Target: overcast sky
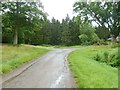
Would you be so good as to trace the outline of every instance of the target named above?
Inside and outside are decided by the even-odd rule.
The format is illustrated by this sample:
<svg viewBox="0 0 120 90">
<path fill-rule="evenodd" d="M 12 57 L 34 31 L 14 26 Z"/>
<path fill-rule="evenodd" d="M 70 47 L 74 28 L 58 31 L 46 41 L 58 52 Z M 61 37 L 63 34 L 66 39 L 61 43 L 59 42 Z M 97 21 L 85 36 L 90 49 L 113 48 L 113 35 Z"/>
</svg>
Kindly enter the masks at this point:
<svg viewBox="0 0 120 90">
<path fill-rule="evenodd" d="M 49 14 L 48 19 L 51 19 L 53 16 L 56 20 L 57 19 L 61 21 L 64 17 L 65 18 L 68 13 L 70 17 L 73 17 L 73 4 L 74 4 L 76 0 L 41 0 L 42 3 L 44 7 L 44 10 Z"/>
<path fill-rule="evenodd" d="M 42 3 L 44 7 L 45 12 L 47 12 L 49 16 L 48 17 L 49 20 L 51 20 L 53 16 L 55 19 L 59 19 L 57 20 L 62 21 L 62 19 L 66 17 L 67 15 L 67 13 L 70 17 L 70 18 L 74 17 L 72 16 L 76 14 L 73 13 L 73 4 L 77 1 L 79 0 L 41 0 Z M 92 23 L 93 26 L 98 26 L 97 23 L 93 22 Z M 95 0 L 91 0 L 93 1 Z"/>
</svg>

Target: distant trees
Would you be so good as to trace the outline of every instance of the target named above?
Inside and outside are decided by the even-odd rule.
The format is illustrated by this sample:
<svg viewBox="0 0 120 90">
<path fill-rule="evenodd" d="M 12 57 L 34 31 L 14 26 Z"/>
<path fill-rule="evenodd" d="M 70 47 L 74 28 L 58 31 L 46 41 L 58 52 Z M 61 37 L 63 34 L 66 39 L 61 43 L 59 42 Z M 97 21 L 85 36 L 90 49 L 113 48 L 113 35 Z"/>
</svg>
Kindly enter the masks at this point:
<svg viewBox="0 0 120 90">
<path fill-rule="evenodd" d="M 44 10 L 42 5 L 41 2 L 16 2 L 13 1 L 9 2 L 1 2 L 2 8 L 1 7 L 2 13 L 2 38 L 2 42 L 5 43 L 9 43 L 18 44 L 23 43 L 27 44 L 40 45 L 44 44 L 57 45 L 68 45 L 66 46 L 73 45 L 77 45 L 81 44 L 88 45 L 93 44 L 99 42 L 101 38 L 102 39 L 107 40 L 111 35 L 115 38 L 117 37 L 120 32 L 119 28 L 120 28 L 120 2 L 93 2 L 89 3 L 83 2 L 76 2 L 74 5 L 74 11 L 79 14 L 71 19 L 70 19 L 68 15 L 67 15 L 65 19 L 63 19 L 61 23 L 60 21 L 53 18 L 50 22 L 47 18 L 47 15 Z M 96 24 L 97 22 L 98 26 L 94 27 L 92 25 L 93 20 Z"/>
<path fill-rule="evenodd" d="M 2 31 L 3 29 L 2 42 L 5 43 L 9 43 L 18 44 L 23 43 L 28 44 L 39 45 L 43 44 L 60 45 L 75 45 L 80 43 L 79 37 L 79 29 L 75 21 L 74 22 L 74 17 L 71 21 L 70 19 L 68 15 L 67 15 L 66 19 L 63 19 L 61 23 L 57 20 L 53 18 L 50 22 L 46 17 L 47 16 L 45 12 L 42 10 L 41 10 L 43 7 L 41 3 L 31 2 L 10 2 L 4 3 L 3 1 L 2 6 L 3 13 L 2 16 L 2 24 L 3 22 Z M 39 9 L 38 7 L 39 4 Z M 18 3 L 18 7 L 17 5 Z"/>
<path fill-rule="evenodd" d="M 79 29 L 77 25 L 74 21 L 74 17 L 71 21 L 69 18 L 69 16 L 67 16 L 65 20 L 64 18 L 61 23 L 57 20 L 53 18 L 52 17 L 51 23 L 49 20 L 45 21 L 43 26 L 41 30 L 42 32 L 41 31 L 40 35 L 44 36 L 43 41 L 42 39 L 42 44 L 46 44 L 57 45 L 76 45 L 80 44 L 79 36 L 80 32 L 79 34 Z"/>
<path fill-rule="evenodd" d="M 74 16 L 72 20 L 69 19 L 69 16 L 67 16 L 65 20 L 62 20 L 62 24 L 63 30 L 61 37 L 62 44 L 65 45 L 76 45 L 80 44 L 79 36 L 80 34 L 79 27 L 75 21 L 75 20 Z"/>
</svg>

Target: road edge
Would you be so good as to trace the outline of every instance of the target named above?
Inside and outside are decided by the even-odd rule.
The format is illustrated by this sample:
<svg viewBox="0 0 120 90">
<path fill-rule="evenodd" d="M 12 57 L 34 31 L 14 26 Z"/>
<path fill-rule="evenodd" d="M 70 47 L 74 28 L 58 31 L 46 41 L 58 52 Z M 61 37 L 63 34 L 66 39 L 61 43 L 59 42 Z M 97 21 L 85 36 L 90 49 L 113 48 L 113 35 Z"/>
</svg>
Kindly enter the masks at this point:
<svg viewBox="0 0 120 90">
<path fill-rule="evenodd" d="M 6 74 L 3 74 L 2 76 L 2 80 L 1 84 L 2 84 L 18 76 L 28 69 L 34 64 L 41 58 L 45 56 L 44 55 L 48 54 L 50 52 L 52 51 L 47 52 L 47 53 L 32 60 L 26 63 L 25 63 L 19 67 L 10 72 Z"/>
<path fill-rule="evenodd" d="M 70 68 L 68 58 L 69 54 L 73 52 L 73 51 L 78 50 L 78 48 L 74 48 L 68 55 L 65 56 L 65 63 L 66 63 L 68 68 L 70 72 L 71 79 L 73 80 L 74 87 L 72 88 L 77 88 L 77 86 L 76 81 L 72 72 Z"/>
</svg>

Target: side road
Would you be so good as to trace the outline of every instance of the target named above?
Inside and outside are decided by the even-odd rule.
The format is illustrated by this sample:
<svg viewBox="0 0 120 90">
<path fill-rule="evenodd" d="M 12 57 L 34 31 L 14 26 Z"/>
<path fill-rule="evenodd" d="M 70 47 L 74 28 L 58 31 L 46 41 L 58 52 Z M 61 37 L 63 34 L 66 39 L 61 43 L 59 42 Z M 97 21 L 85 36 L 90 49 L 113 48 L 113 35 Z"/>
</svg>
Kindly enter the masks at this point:
<svg viewBox="0 0 120 90">
<path fill-rule="evenodd" d="M 27 64 L 25 64 L 20 68 L 19 68 L 7 75 L 5 75 L 1 78 L 3 78 L 3 85 L 2 83 L 3 88 L 74 88 L 76 87 L 75 82 L 73 78 L 69 69 L 68 64 L 66 58 L 69 53 L 76 49 L 53 49 L 53 51 L 48 52 L 48 53 L 41 57 L 36 59 L 31 62 Z"/>
</svg>

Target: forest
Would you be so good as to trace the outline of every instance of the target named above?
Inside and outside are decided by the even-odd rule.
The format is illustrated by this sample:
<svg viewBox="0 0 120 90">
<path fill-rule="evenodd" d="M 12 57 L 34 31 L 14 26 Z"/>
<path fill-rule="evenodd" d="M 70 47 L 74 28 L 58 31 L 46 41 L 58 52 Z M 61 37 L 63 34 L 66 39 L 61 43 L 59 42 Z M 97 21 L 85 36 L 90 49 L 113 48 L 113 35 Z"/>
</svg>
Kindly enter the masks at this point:
<svg viewBox="0 0 120 90">
<path fill-rule="evenodd" d="M 71 19 L 68 14 L 61 22 L 53 17 L 52 20 L 47 19 L 48 14 L 44 11 L 44 7 L 41 2 L 1 2 L 2 14 L 0 14 L 2 18 L 2 43 L 24 44 L 41 45 L 63 45 L 67 46 L 78 45 L 87 45 L 98 44 L 96 45 L 105 44 L 109 44 L 105 42 L 110 38 L 112 38 L 111 40 L 114 42 L 118 42 L 117 38 L 120 32 L 120 2 L 93 2 L 89 3 L 83 2 L 75 2 L 73 8 L 74 13 L 78 14 Z M 98 25 L 94 25 L 95 22 Z"/>
</svg>

